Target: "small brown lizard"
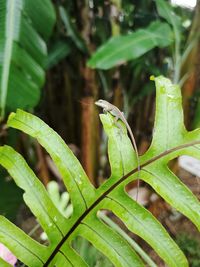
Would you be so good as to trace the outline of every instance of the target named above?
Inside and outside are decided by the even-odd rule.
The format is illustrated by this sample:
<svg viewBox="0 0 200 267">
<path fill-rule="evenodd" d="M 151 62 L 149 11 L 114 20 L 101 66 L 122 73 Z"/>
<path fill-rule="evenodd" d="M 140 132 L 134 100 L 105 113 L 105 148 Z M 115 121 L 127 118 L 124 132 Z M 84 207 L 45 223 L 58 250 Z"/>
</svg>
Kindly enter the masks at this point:
<svg viewBox="0 0 200 267">
<path fill-rule="evenodd" d="M 117 107 L 105 100 L 99 99 L 101 100 L 96 101 L 95 104 L 103 109 L 104 112 L 108 112 L 112 114 L 115 118 L 116 122 L 119 119 L 124 123 L 126 127 L 131 138 L 132 143 L 136 153 L 138 173 L 138 182 L 137 187 L 136 202 L 138 199 L 139 184 L 140 176 L 140 164 L 138 151 L 134 136 L 130 127 L 123 113 Z"/>
</svg>

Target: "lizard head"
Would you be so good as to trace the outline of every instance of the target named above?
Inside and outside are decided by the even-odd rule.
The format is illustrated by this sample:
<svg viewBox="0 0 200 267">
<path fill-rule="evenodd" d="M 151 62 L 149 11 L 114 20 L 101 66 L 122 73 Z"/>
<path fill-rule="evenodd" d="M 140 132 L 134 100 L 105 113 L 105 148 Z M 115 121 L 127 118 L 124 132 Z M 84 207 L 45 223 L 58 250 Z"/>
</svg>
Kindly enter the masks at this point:
<svg viewBox="0 0 200 267">
<path fill-rule="evenodd" d="M 96 104 L 96 105 L 103 108 L 107 108 L 107 103 L 109 103 L 105 100 L 100 99 L 94 103 Z"/>
</svg>

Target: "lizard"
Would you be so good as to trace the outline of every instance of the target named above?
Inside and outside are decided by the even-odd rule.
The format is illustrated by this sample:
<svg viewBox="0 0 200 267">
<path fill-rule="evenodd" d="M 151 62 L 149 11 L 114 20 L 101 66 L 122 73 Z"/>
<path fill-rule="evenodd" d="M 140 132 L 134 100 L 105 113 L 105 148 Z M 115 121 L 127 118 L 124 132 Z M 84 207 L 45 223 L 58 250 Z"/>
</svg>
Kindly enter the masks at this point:
<svg viewBox="0 0 200 267">
<path fill-rule="evenodd" d="M 136 197 L 136 202 L 138 199 L 139 181 L 140 179 L 140 163 L 138 151 L 134 136 L 130 127 L 125 117 L 123 112 L 122 112 L 114 105 L 105 100 L 100 99 L 94 103 L 96 104 L 96 105 L 102 108 L 104 112 L 108 112 L 115 117 L 115 121 L 117 122 L 120 119 L 125 125 L 131 138 L 132 143 L 135 151 L 137 160 L 138 176 L 137 190 Z"/>
</svg>

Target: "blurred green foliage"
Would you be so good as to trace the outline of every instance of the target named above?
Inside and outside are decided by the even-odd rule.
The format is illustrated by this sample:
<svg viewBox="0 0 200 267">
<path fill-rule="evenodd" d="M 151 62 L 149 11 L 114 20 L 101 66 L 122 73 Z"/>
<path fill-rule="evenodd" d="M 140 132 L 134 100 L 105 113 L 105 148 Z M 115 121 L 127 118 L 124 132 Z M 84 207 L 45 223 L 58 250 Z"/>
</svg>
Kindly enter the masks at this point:
<svg viewBox="0 0 200 267">
<path fill-rule="evenodd" d="M 186 256 L 188 260 L 190 265 L 188 266 L 193 267 L 199 267 L 200 265 L 200 241 L 192 237 L 185 233 L 182 233 L 178 235 L 176 239 L 177 243 L 180 247 Z"/>
<path fill-rule="evenodd" d="M 0 170 L 0 214 L 5 216 L 12 221 L 15 221 L 19 206 L 23 202 L 22 195 L 22 190 L 18 187 L 16 185 L 12 179 L 10 178 L 9 177 L 5 170 L 1 167 Z"/>
<path fill-rule="evenodd" d="M 73 242 L 73 246 L 74 248 L 86 262 L 90 267 L 103 267 L 101 266 L 108 267 L 113 267 L 114 265 L 99 251 L 94 247 L 85 239 L 81 237 L 77 237 Z"/>
</svg>

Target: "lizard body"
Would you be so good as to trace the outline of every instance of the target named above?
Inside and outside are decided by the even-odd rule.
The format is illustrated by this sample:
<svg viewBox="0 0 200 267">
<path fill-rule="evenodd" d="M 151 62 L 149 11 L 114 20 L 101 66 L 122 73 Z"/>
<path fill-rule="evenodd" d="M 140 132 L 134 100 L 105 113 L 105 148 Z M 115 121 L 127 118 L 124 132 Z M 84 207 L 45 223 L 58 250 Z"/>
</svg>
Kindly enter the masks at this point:
<svg viewBox="0 0 200 267">
<path fill-rule="evenodd" d="M 95 104 L 103 109 L 104 112 L 108 112 L 112 114 L 115 118 L 116 122 L 119 119 L 124 123 L 126 127 L 131 138 L 132 143 L 136 154 L 138 171 L 138 183 L 137 187 L 136 202 L 138 198 L 139 181 L 140 167 L 140 165 L 139 156 L 137 147 L 134 136 L 130 127 L 123 113 L 117 107 L 105 100 L 101 100 L 101 99 L 97 101 L 96 100 Z"/>
</svg>

